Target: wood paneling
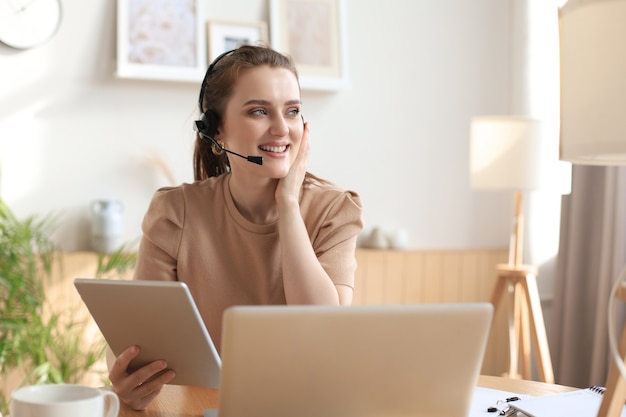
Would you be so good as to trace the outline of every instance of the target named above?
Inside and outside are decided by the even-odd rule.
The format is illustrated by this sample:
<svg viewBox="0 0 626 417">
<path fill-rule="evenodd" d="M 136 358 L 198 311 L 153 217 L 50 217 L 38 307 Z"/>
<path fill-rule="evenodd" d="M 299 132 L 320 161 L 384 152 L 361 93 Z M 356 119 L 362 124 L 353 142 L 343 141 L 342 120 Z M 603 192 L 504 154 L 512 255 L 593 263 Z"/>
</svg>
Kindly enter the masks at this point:
<svg viewBox="0 0 626 417">
<path fill-rule="evenodd" d="M 507 249 L 483 250 L 410 250 L 406 251 L 358 249 L 356 255 L 358 263 L 354 304 L 391 304 L 489 301 L 496 277 L 496 265 L 507 261 Z M 63 254 L 63 269 L 57 270 L 57 275 L 47 287 L 49 299 L 56 305 L 62 305 L 75 310 L 79 317 L 89 316 L 73 286 L 72 281 L 74 277 L 92 277 L 96 272 L 97 256 L 87 251 Z M 507 325 L 504 306 L 494 321 L 483 367 L 483 374 L 499 376 L 506 371 L 508 364 L 508 342 L 506 334 Z M 131 272 L 123 278 L 130 278 Z"/>
<path fill-rule="evenodd" d="M 358 249 L 356 255 L 358 265 L 355 280 L 354 304 L 405 304 L 471 302 L 489 302 L 496 278 L 496 264 L 506 263 L 508 256 L 508 249 L 480 250 L 414 250 L 402 251 L 388 250 Z M 494 320 L 483 366 L 482 373 L 488 375 L 500 375 L 506 371 L 508 364 L 508 345 L 506 316 L 502 313 L 507 308 L 501 308 Z"/>
</svg>

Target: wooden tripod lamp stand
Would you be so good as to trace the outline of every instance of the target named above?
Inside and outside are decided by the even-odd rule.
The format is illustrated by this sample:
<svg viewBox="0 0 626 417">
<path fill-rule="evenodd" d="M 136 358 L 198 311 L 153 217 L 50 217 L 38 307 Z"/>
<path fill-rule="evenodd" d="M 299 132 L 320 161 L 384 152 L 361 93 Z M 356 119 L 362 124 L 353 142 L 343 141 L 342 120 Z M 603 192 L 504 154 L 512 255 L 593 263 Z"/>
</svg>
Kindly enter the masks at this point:
<svg viewBox="0 0 626 417">
<path fill-rule="evenodd" d="M 522 264 L 523 226 L 523 193 L 518 190 L 515 194 L 515 211 L 514 222 L 509 251 L 509 263 L 497 265 L 497 281 L 490 299 L 496 311 L 503 300 L 509 300 L 508 320 L 509 344 L 509 364 L 508 377 L 515 378 L 532 379 L 531 358 L 531 338 L 536 352 L 537 368 L 540 380 L 545 382 L 554 383 L 554 376 L 536 278 L 538 272 L 536 266 Z M 521 375 L 518 371 L 521 357 Z"/>
<path fill-rule="evenodd" d="M 507 377 L 532 379 L 531 347 L 535 349 L 538 375 L 541 381 L 554 383 L 554 376 L 536 278 L 538 268 L 523 263 L 523 235 L 524 227 L 523 204 L 523 190 L 536 190 L 542 188 L 541 179 L 552 170 L 572 171 L 568 164 L 558 162 L 558 143 L 555 139 L 554 159 L 547 155 L 545 128 L 539 120 L 515 116 L 485 116 L 473 118 L 471 126 L 470 161 L 472 188 L 515 191 L 515 208 L 510 242 L 508 264 L 497 265 L 497 280 L 492 293 L 491 301 L 496 313 L 504 300 L 508 302 L 509 366 Z M 560 178 L 567 178 L 567 173 L 559 172 Z"/>
</svg>

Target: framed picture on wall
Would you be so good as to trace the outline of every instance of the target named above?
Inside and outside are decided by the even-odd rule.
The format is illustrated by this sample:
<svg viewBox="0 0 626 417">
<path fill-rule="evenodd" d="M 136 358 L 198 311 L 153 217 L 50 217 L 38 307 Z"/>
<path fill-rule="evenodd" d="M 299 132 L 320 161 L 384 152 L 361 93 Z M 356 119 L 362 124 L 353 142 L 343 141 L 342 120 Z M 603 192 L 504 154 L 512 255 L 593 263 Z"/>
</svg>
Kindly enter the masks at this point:
<svg viewBox="0 0 626 417">
<path fill-rule="evenodd" d="M 208 40 L 208 61 L 211 62 L 222 53 L 234 49 L 243 44 L 256 44 L 261 43 L 268 44 L 269 40 L 267 23 L 262 21 L 249 21 L 209 20 L 207 24 Z"/>
<path fill-rule="evenodd" d="M 177 81 L 202 82 L 206 65 L 206 45 L 202 15 L 200 8 L 201 0 L 117 0 L 117 76 L 121 78 L 130 78 Z"/>
<path fill-rule="evenodd" d="M 274 49 L 292 56 L 298 68 L 302 89 L 323 90 L 340 90 L 349 87 L 345 21 L 344 0 L 270 0 L 270 11 L 271 41 Z"/>
</svg>

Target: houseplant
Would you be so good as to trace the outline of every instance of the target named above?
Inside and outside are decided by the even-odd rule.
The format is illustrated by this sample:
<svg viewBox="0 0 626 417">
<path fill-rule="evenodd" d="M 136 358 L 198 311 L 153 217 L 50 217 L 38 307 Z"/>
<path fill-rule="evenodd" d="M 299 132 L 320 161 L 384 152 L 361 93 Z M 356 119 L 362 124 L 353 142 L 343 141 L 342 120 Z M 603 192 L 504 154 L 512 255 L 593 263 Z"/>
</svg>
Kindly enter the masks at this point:
<svg viewBox="0 0 626 417">
<path fill-rule="evenodd" d="M 137 255 L 136 247 L 137 245 L 137 241 L 124 243 L 111 253 L 99 253 L 98 255 L 96 273 L 96 277 L 100 278 L 123 277 L 131 273 L 136 265 Z"/>
<path fill-rule="evenodd" d="M 0 379 L 5 387 L 10 386 L 16 378 L 19 385 L 42 383 L 78 382 L 104 355 L 105 345 L 103 340 L 86 346 L 83 340 L 84 322 L 73 318 L 72 313 L 46 304 L 45 284 L 52 279 L 54 268 L 61 268 L 59 252 L 48 236 L 56 220 L 51 216 L 42 217 L 32 216 L 22 220 L 18 219 L 5 202 L 0 198 Z M 0 394 L 0 412 L 7 413 L 8 397 L 6 390 Z"/>
</svg>

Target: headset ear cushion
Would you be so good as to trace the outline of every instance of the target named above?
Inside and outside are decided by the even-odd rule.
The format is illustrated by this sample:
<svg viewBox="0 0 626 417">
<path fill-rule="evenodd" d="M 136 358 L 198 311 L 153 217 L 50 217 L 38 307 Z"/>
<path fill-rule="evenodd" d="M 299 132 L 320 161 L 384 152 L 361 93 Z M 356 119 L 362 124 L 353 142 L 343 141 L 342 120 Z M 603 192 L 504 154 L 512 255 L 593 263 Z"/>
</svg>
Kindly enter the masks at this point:
<svg viewBox="0 0 626 417">
<path fill-rule="evenodd" d="M 212 138 L 216 134 L 219 122 L 219 118 L 217 114 L 211 110 L 207 110 L 207 111 L 203 113 L 200 120 L 202 121 L 205 126 L 206 132 L 203 132 Z"/>
</svg>

